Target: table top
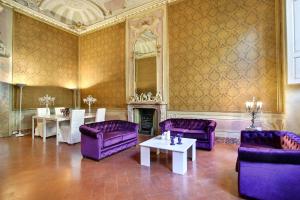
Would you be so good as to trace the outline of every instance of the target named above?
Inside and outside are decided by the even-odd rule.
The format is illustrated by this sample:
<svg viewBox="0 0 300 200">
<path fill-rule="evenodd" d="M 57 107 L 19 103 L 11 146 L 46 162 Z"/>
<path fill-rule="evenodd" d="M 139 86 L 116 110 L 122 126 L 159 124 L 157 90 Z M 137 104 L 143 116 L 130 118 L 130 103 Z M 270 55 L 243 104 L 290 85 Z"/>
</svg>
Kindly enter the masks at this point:
<svg viewBox="0 0 300 200">
<path fill-rule="evenodd" d="M 56 121 L 66 121 L 70 120 L 70 117 L 65 117 L 61 115 L 35 115 L 33 116 L 32 117 L 32 118 L 37 119 L 55 120 Z M 85 117 L 84 117 L 85 119 L 92 118 L 96 117 L 96 113 L 85 113 Z"/>
<path fill-rule="evenodd" d="M 161 136 L 158 136 L 153 138 L 139 144 L 140 146 L 154 148 L 162 149 L 167 150 L 179 152 L 184 152 L 192 146 L 196 141 L 196 139 L 184 138 L 182 138 L 182 143 L 181 145 L 177 144 L 177 138 L 175 138 L 175 145 L 170 145 L 170 140 L 161 139 Z"/>
</svg>

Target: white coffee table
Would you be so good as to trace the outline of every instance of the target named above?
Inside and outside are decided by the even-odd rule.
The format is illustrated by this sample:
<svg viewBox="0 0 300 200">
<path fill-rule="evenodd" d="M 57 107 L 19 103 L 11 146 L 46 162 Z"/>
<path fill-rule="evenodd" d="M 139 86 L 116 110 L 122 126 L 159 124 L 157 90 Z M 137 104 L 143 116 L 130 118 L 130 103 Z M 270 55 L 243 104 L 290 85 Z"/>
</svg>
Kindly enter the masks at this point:
<svg viewBox="0 0 300 200">
<path fill-rule="evenodd" d="M 141 146 L 140 150 L 141 160 L 141 165 L 145 166 L 150 167 L 150 148 L 153 148 L 165 150 L 172 151 L 172 169 L 173 173 L 180 174 L 182 175 L 186 173 L 187 169 L 187 156 L 190 157 L 194 162 L 196 159 L 196 139 L 182 138 L 182 144 L 180 145 L 176 144 L 177 142 L 177 137 L 175 140 L 175 144 L 177 145 L 170 145 L 170 141 L 166 140 L 160 139 L 160 136 L 158 136 L 153 138 L 139 144 Z"/>
</svg>

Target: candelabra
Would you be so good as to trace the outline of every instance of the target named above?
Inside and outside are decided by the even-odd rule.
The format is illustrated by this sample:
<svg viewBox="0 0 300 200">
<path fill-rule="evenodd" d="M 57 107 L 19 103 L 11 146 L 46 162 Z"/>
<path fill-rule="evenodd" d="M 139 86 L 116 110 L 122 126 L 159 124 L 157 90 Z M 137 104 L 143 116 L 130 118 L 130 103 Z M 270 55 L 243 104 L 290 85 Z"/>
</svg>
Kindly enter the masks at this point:
<svg viewBox="0 0 300 200">
<path fill-rule="evenodd" d="M 250 129 L 254 129 L 256 128 L 254 124 L 255 123 L 255 119 L 256 119 L 259 112 L 261 112 L 262 108 L 262 103 L 261 101 L 257 101 L 255 97 L 253 97 L 252 101 L 246 101 L 245 105 L 246 107 L 246 111 L 250 114 L 251 118 L 251 125 L 249 127 Z"/>
<path fill-rule="evenodd" d="M 89 113 L 91 113 L 91 104 L 93 104 L 98 100 L 90 95 L 87 96 L 87 97 L 83 99 L 83 102 L 87 104 L 88 104 Z"/>
<path fill-rule="evenodd" d="M 54 105 L 55 97 L 52 97 L 47 94 L 43 97 L 41 97 L 40 96 L 39 101 L 41 105 L 45 105 L 47 109 L 47 114 L 48 115 L 51 113 L 48 113 L 49 111 L 49 105 Z"/>
</svg>

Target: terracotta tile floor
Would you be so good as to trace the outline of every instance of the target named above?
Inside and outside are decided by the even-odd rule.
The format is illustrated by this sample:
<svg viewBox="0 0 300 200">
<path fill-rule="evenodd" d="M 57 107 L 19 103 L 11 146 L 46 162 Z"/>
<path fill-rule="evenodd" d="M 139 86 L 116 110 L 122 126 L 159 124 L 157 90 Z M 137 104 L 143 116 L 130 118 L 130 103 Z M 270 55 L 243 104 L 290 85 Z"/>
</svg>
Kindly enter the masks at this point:
<svg viewBox="0 0 300 200">
<path fill-rule="evenodd" d="M 188 172 L 185 176 L 173 174 L 171 170 L 171 154 L 161 154 L 158 156 L 153 152 L 151 156 L 151 168 L 143 167 L 139 166 L 139 150 L 138 146 L 114 155 L 99 162 L 86 159 L 82 159 L 80 151 L 80 144 L 74 145 L 60 144 L 60 147 L 56 147 L 54 138 L 47 139 L 47 143 L 43 144 L 41 139 L 37 138 L 33 144 L 30 135 L 22 138 L 17 138 L 13 137 L 0 139 L 0 200 L 20 199 L 31 200 L 85 199 L 91 199 L 146 200 L 166 200 L 217 199 L 223 200 L 230 199 L 239 199 L 237 185 L 237 173 L 234 171 L 237 152 L 237 146 L 228 144 L 216 144 L 215 149 L 210 152 L 197 150 L 197 159 L 195 163 L 188 161 Z M 146 137 L 140 137 L 141 141 L 147 139 Z"/>
</svg>

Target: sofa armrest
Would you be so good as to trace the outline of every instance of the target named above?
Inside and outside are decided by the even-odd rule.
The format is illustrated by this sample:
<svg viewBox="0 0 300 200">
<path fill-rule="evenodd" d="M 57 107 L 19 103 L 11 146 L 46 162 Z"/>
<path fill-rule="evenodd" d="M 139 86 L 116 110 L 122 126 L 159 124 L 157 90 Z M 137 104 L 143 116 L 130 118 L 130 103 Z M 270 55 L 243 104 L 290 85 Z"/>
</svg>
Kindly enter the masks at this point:
<svg viewBox="0 0 300 200">
<path fill-rule="evenodd" d="M 272 149 L 273 148 L 267 149 L 248 148 L 246 147 L 239 147 L 238 152 L 238 160 L 241 161 L 257 162 L 266 163 L 272 163 L 293 164 L 300 164 L 300 151 L 296 150 L 292 150 Z"/>
<path fill-rule="evenodd" d="M 80 126 L 79 131 L 80 129 L 81 134 L 94 138 L 98 139 L 101 138 L 102 140 L 103 136 L 103 133 L 100 131 L 94 128 L 89 127 L 85 125 L 81 125 L 83 126 Z"/>
<path fill-rule="evenodd" d="M 169 120 L 165 120 L 159 123 L 159 125 L 161 129 L 161 131 L 162 133 L 166 131 L 171 129 L 172 127 L 172 125 L 171 120 L 167 119 Z"/>
<path fill-rule="evenodd" d="M 217 123 L 216 122 L 212 120 L 208 125 L 206 129 L 208 133 L 213 133 L 214 132 L 217 125 Z"/>
<path fill-rule="evenodd" d="M 242 131 L 241 132 L 241 144 L 259 145 L 264 145 L 271 146 L 275 148 L 281 148 L 281 138 L 282 132 L 280 131 L 270 131 L 272 130 L 264 131 L 250 131 L 244 130 Z"/>
<path fill-rule="evenodd" d="M 131 122 L 127 122 L 126 121 L 128 130 L 130 130 L 134 132 L 138 133 L 139 127 L 139 125 L 135 123 Z"/>
</svg>

